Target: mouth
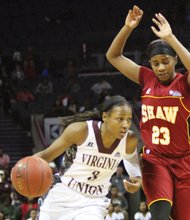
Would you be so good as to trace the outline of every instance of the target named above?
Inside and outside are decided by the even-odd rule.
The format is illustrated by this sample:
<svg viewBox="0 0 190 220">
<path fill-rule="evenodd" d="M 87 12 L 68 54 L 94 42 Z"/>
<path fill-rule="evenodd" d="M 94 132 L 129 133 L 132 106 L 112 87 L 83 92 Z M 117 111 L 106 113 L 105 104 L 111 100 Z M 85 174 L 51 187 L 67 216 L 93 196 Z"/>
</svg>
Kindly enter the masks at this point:
<svg viewBox="0 0 190 220">
<path fill-rule="evenodd" d="M 161 79 L 167 78 L 168 77 L 168 73 L 158 73 L 158 77 Z"/>
<path fill-rule="evenodd" d="M 121 131 L 120 133 L 122 137 L 126 135 L 127 131 Z"/>
</svg>

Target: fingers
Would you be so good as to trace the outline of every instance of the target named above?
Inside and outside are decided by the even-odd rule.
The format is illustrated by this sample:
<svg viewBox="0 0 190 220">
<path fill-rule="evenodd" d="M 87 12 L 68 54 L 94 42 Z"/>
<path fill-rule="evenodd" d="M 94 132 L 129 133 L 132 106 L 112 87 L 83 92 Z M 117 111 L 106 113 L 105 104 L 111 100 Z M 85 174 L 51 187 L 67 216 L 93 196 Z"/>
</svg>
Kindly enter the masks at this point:
<svg viewBox="0 0 190 220">
<path fill-rule="evenodd" d="M 151 26 L 151 28 L 154 34 L 158 35 L 158 32 L 154 26 Z"/>
<path fill-rule="evenodd" d="M 164 16 L 160 13 L 156 13 L 155 15 L 156 19 L 154 18 L 151 20 L 159 27 L 167 23 L 167 21 Z"/>
<path fill-rule="evenodd" d="M 164 16 L 160 13 L 156 13 L 155 15 L 156 17 L 160 22 L 162 24 L 166 23 L 167 21 Z"/>
<path fill-rule="evenodd" d="M 127 192 L 133 193 L 137 192 L 139 188 L 139 184 L 137 183 L 132 182 L 128 181 L 125 179 L 123 181 L 125 188 Z"/>
</svg>

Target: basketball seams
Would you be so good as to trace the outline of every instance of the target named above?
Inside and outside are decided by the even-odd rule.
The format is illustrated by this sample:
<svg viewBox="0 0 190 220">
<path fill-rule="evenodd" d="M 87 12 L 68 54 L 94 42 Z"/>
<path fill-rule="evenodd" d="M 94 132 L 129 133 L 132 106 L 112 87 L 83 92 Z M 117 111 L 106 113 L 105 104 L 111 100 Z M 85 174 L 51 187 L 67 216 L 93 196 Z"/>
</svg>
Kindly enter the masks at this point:
<svg viewBox="0 0 190 220">
<path fill-rule="evenodd" d="M 27 190 L 27 194 L 30 195 L 31 198 L 31 191 L 30 187 L 29 174 L 30 170 L 29 167 L 30 163 L 29 165 L 30 161 L 30 157 L 26 157 L 27 160 L 25 170 L 25 177 L 27 178 L 25 178 Z"/>
<path fill-rule="evenodd" d="M 40 163 L 41 175 L 42 173 L 41 177 L 39 186 L 40 186 L 38 190 L 37 196 L 38 194 L 39 196 L 39 191 L 40 193 L 43 186 L 44 176 L 44 170 L 46 170 L 44 166 L 44 165 L 43 161 L 39 158 L 38 159 Z"/>
<path fill-rule="evenodd" d="M 53 173 L 47 162 L 41 158 L 36 157 L 32 156 L 28 156 L 19 160 L 12 169 L 11 172 L 11 179 L 14 189 L 20 194 L 26 197 L 38 197 L 46 193 L 51 187 L 53 179 Z"/>
</svg>

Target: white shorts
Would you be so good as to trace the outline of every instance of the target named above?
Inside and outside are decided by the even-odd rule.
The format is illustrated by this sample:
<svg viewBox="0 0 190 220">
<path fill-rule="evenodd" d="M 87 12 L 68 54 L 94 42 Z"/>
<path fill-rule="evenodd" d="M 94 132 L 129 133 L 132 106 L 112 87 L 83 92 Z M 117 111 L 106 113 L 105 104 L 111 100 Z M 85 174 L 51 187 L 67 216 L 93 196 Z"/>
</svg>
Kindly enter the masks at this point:
<svg viewBox="0 0 190 220">
<path fill-rule="evenodd" d="M 82 194 L 76 192 L 70 189 L 62 183 L 57 183 L 49 192 L 47 196 L 44 201 L 43 205 L 40 208 L 40 213 L 39 220 L 95 220 L 104 220 L 104 218 L 107 213 L 107 209 L 110 203 L 110 199 L 104 196 L 102 197 L 88 197 Z"/>
</svg>

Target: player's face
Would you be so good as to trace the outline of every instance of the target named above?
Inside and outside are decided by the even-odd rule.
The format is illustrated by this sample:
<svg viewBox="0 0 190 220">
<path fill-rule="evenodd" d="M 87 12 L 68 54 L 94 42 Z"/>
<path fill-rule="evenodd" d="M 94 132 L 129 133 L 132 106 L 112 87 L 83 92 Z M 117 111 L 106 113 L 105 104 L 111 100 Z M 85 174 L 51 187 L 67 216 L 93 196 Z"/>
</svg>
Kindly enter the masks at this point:
<svg viewBox="0 0 190 220">
<path fill-rule="evenodd" d="M 156 55 L 151 58 L 150 63 L 153 70 L 155 74 L 161 83 L 165 84 L 169 83 L 174 79 L 175 75 L 175 71 L 176 59 L 170 55 L 160 54 L 161 55 Z"/>
<path fill-rule="evenodd" d="M 132 119 L 132 110 L 129 106 L 125 105 L 121 106 L 116 106 L 112 108 L 112 110 L 106 113 L 105 113 L 103 118 L 107 131 L 108 132 L 114 137 L 120 139 L 122 139 L 125 135 L 129 128 L 130 128 Z"/>
</svg>

